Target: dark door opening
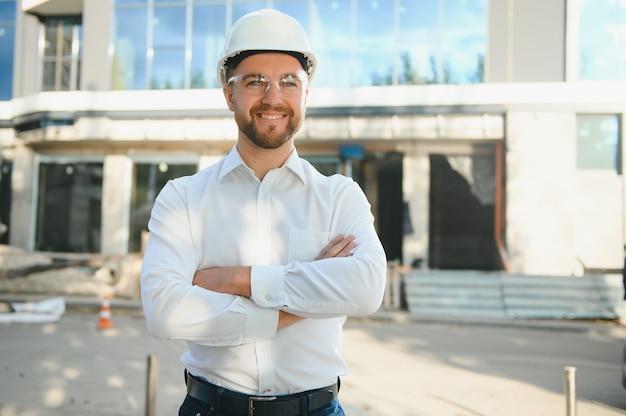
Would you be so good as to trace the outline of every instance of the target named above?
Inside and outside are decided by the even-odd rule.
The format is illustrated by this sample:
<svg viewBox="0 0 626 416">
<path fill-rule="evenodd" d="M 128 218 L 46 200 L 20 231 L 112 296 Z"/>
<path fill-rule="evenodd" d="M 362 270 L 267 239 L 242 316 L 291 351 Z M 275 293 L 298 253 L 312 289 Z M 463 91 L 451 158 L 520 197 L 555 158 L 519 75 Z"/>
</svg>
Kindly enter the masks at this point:
<svg viewBox="0 0 626 416">
<path fill-rule="evenodd" d="M 386 252 L 387 260 L 399 260 L 402 265 L 403 220 L 404 207 L 402 189 L 403 175 L 403 154 L 393 152 L 387 154 L 380 160 L 376 163 L 377 173 L 378 194 L 377 203 L 377 213 L 378 231 L 381 242 Z"/>
<path fill-rule="evenodd" d="M 494 197 L 495 159 L 492 151 L 485 155 L 457 156 L 434 154 L 430 156 L 429 239 L 429 268 L 440 269 L 500 270 L 502 266 L 494 238 Z"/>
<path fill-rule="evenodd" d="M 0 167 L 0 224 L 4 224 L 7 228 L 5 233 L 0 236 L 0 244 L 8 244 L 11 229 L 10 226 L 11 200 L 12 162 L 7 160 L 2 160 Z"/>
</svg>

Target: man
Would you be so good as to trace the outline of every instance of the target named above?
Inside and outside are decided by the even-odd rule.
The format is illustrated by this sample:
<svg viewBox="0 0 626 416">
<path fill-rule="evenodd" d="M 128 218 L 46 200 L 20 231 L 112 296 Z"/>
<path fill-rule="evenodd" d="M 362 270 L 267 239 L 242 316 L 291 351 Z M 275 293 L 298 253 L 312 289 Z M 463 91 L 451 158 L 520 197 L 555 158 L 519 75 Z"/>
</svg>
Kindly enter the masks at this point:
<svg viewBox="0 0 626 416">
<path fill-rule="evenodd" d="M 374 228 L 370 206 L 358 185 L 352 179 L 337 175 L 325 177 L 297 155 L 293 137 L 303 123 L 309 83 L 317 67 L 304 30 L 294 18 L 268 8 L 245 16 L 232 25 L 217 72 L 229 109 L 233 112 L 239 129 L 237 143 L 224 160 L 192 176 L 171 180 L 157 197 L 149 223 L 150 235 L 145 254 L 141 280 L 142 299 L 149 329 L 157 338 L 185 340 L 189 350 L 180 358 L 185 368 L 188 393 L 178 415 L 222 415 L 315 416 L 344 414 L 337 398 L 339 377 L 348 371 L 341 357 L 341 330 L 347 316 L 368 315 L 380 306 L 385 286 L 386 258 Z"/>
</svg>

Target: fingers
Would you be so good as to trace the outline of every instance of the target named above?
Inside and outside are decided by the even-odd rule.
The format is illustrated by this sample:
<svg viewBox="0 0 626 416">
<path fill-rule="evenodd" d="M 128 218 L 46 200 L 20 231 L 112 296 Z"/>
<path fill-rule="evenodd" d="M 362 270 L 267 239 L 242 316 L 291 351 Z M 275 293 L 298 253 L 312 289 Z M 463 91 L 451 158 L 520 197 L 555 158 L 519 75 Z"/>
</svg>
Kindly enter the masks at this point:
<svg viewBox="0 0 626 416">
<path fill-rule="evenodd" d="M 356 244 L 354 241 L 355 237 L 351 235 L 346 237 L 342 233 L 336 237 L 325 247 L 317 258 L 317 260 L 329 258 L 340 257 L 345 257 L 349 255 L 351 250 L 355 248 Z"/>
</svg>

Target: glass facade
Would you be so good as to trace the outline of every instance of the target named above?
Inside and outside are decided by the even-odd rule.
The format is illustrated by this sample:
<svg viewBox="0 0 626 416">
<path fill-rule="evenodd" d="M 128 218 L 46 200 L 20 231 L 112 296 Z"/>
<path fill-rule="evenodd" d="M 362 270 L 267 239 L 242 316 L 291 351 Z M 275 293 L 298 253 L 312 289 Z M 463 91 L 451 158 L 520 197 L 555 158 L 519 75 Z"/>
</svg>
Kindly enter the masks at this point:
<svg viewBox="0 0 626 416">
<path fill-rule="evenodd" d="M 578 0 L 579 10 L 579 80 L 626 80 L 626 2 L 611 0 Z"/>
<path fill-rule="evenodd" d="M 112 89 L 214 88 L 218 86 L 214 70 L 230 24 L 246 13 L 266 7 L 278 9 L 297 18 L 307 31 L 320 63 L 315 80 L 315 86 L 341 88 L 359 86 L 407 84 L 455 84 L 478 83 L 483 81 L 483 64 L 486 47 L 487 13 L 485 0 L 397 0 L 393 2 L 369 0 L 272 0 L 262 1 L 158 0 L 150 1 L 116 0 L 114 14 Z"/>
<path fill-rule="evenodd" d="M 13 68 L 15 36 L 16 2 L 13 0 L 0 0 L 0 100 L 10 100 L 12 96 Z"/>
<path fill-rule="evenodd" d="M 579 115 L 577 118 L 577 168 L 588 170 L 613 170 L 621 174 L 621 164 L 619 132 L 619 118 L 615 115 Z"/>
</svg>

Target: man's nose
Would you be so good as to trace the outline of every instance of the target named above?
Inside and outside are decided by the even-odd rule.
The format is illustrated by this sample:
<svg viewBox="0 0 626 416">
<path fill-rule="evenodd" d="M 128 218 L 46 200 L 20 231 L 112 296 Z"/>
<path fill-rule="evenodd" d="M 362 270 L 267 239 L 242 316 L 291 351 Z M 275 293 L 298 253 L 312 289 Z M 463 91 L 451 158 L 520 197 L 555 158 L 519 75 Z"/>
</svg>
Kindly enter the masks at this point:
<svg viewBox="0 0 626 416">
<path fill-rule="evenodd" d="M 283 96 L 278 86 L 278 82 L 270 82 L 263 96 L 262 101 L 268 103 L 283 102 Z"/>
</svg>

